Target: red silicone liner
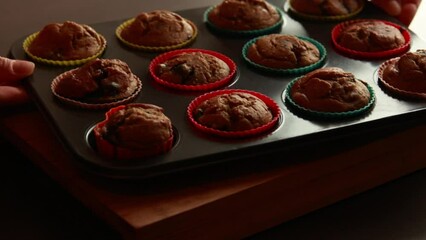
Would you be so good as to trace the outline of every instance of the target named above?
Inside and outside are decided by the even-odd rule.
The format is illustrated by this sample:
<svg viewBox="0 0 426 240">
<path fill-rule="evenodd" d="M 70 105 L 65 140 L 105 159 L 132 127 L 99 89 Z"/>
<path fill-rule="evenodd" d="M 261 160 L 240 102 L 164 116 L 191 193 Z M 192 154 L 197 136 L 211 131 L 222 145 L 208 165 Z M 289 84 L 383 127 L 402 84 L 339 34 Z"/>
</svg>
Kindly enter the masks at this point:
<svg viewBox="0 0 426 240">
<path fill-rule="evenodd" d="M 96 142 L 97 152 L 103 157 L 110 160 L 128 160 L 132 159 L 145 158 L 161 154 L 166 152 L 170 150 L 173 146 L 174 139 L 174 135 L 172 133 L 170 138 L 165 142 L 163 144 L 147 146 L 146 148 L 131 149 L 117 146 L 104 139 L 101 134 L 101 130 L 105 125 L 111 115 L 120 110 L 126 107 L 126 105 L 121 105 L 111 109 L 105 114 L 106 118 L 95 126 L 93 130 Z M 136 103 L 132 106 L 145 105 Z"/>
<path fill-rule="evenodd" d="M 331 32 L 332 42 L 337 51 L 349 57 L 363 59 L 382 59 L 391 57 L 399 55 L 406 52 L 410 49 L 411 40 L 411 36 L 408 30 L 401 26 L 397 24 L 388 21 L 373 19 L 359 19 L 357 20 L 350 20 L 339 24 L 334 27 Z M 384 51 L 376 52 L 365 52 L 357 51 L 341 46 L 338 42 L 340 35 L 345 28 L 350 25 L 355 24 L 362 22 L 367 22 L 365 21 L 369 22 L 373 21 L 382 22 L 386 24 L 394 27 L 400 30 L 405 40 L 405 44 L 397 48 Z"/>
<path fill-rule="evenodd" d="M 388 91 L 391 94 L 398 96 L 407 98 L 414 99 L 426 100 L 426 93 L 417 92 L 409 91 L 402 89 L 397 88 L 393 86 L 384 79 L 383 74 L 384 69 L 389 65 L 391 64 L 395 64 L 399 59 L 399 57 L 397 57 L 388 60 L 380 65 L 378 72 L 378 78 L 379 82 L 383 85 L 384 89 Z"/>
<path fill-rule="evenodd" d="M 190 91 L 207 91 L 220 88 L 228 84 L 234 77 L 236 73 L 236 66 L 235 62 L 228 57 L 220 53 L 214 51 L 202 49 L 180 49 L 161 54 L 152 60 L 149 66 L 149 70 L 151 75 L 155 81 L 161 85 L 171 88 L 179 90 Z M 225 78 L 212 83 L 203 84 L 199 85 L 190 85 L 178 84 L 165 81 L 158 77 L 156 73 L 157 66 L 162 63 L 175 56 L 184 53 L 190 53 L 193 52 L 199 52 L 204 54 L 208 54 L 218 58 L 225 62 L 229 66 L 230 70 L 229 75 Z"/>
<path fill-rule="evenodd" d="M 262 134 L 273 128 L 277 123 L 279 119 L 281 112 L 279 107 L 275 101 L 267 96 L 260 93 L 248 90 L 238 89 L 226 89 L 224 90 L 219 90 L 207 93 L 200 96 L 194 99 L 189 105 L 187 109 L 187 115 L 190 122 L 198 131 L 211 135 L 228 138 L 242 138 L 249 137 Z M 199 105 L 206 100 L 216 96 L 225 94 L 238 93 L 238 92 L 247 93 L 257 97 L 261 100 L 267 105 L 273 116 L 272 120 L 266 124 L 256 128 L 242 131 L 223 131 L 207 127 L 202 125 L 195 120 L 194 116 L 194 112 Z"/>
</svg>

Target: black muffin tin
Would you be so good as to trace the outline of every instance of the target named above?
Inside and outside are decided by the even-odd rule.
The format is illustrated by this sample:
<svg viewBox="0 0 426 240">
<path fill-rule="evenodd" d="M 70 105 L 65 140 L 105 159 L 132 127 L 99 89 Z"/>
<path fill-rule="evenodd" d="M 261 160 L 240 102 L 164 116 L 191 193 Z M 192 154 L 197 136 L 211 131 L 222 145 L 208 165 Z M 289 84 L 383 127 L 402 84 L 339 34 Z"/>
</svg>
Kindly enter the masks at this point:
<svg viewBox="0 0 426 240">
<path fill-rule="evenodd" d="M 104 119 L 105 110 L 88 110 L 71 107 L 57 101 L 51 91 L 50 85 L 54 77 L 72 68 L 49 66 L 38 63 L 32 77 L 28 78 L 27 85 L 38 106 L 66 148 L 74 155 L 75 159 L 83 168 L 100 175 L 115 178 L 138 179 L 156 176 L 243 159 L 250 156 L 261 161 L 269 161 L 262 157 L 274 152 L 279 153 L 288 150 L 290 146 L 296 146 L 308 143 L 319 144 L 330 139 L 340 138 L 348 140 L 348 136 L 361 133 L 367 134 L 370 130 L 394 124 L 403 124 L 419 114 L 426 113 L 426 101 L 416 101 L 402 100 L 387 94 L 379 85 L 377 79 L 378 66 L 386 60 L 357 60 L 337 54 L 331 43 L 331 30 L 339 22 L 327 22 L 311 21 L 293 18 L 286 10 L 286 6 L 280 6 L 284 12 L 284 22 L 282 33 L 311 37 L 326 46 L 327 54 L 325 66 L 340 67 L 368 83 L 375 90 L 376 102 L 371 111 L 353 118 L 334 120 L 309 119 L 291 110 L 285 103 L 285 90 L 289 82 L 299 76 L 282 76 L 263 73 L 251 68 L 244 62 L 241 51 L 245 43 L 251 39 L 216 35 L 208 29 L 203 21 L 203 15 L 207 8 L 192 9 L 178 12 L 182 16 L 191 20 L 195 23 L 199 31 L 197 39 L 187 48 L 196 48 L 207 49 L 219 52 L 231 58 L 237 65 L 236 79 L 225 88 L 252 90 L 266 95 L 275 100 L 281 109 L 281 114 L 279 122 L 272 131 L 254 138 L 236 139 L 226 139 L 202 134 L 191 126 L 186 115 L 186 110 L 191 101 L 202 93 L 176 91 L 157 85 L 149 75 L 148 68 L 150 61 L 161 53 L 149 53 L 130 49 L 121 44 L 115 35 L 115 29 L 126 19 L 90 25 L 107 39 L 107 49 L 101 58 L 117 58 L 126 62 L 135 74 L 139 76 L 143 83 L 142 91 L 135 102 L 155 104 L 164 108 L 165 114 L 171 118 L 176 134 L 175 146 L 168 153 L 155 157 L 130 161 L 107 161 L 98 155 L 95 148 L 92 130 L 95 124 Z M 381 19 L 396 22 L 368 4 L 356 18 L 368 18 Z M 24 36 L 11 47 L 11 55 L 18 59 L 27 59 L 22 47 Z M 412 33 L 411 51 L 426 47 L 426 43 Z M 287 158 L 283 154 L 282 161 Z"/>
</svg>

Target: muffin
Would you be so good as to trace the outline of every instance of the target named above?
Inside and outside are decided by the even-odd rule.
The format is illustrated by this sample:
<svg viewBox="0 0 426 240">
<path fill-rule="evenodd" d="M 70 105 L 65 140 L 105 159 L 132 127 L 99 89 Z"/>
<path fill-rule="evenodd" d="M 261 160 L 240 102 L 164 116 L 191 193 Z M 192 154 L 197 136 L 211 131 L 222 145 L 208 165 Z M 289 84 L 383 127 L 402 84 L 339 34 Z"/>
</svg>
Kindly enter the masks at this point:
<svg viewBox="0 0 426 240">
<path fill-rule="evenodd" d="M 223 86 L 231 80 L 236 71 L 236 65 L 231 59 L 217 52 L 203 49 L 184 49 L 182 50 L 177 50 L 165 53 L 155 58 L 150 65 L 150 73 L 157 82 L 168 87 L 183 90 L 209 90 Z"/>
<path fill-rule="evenodd" d="M 173 12 L 165 10 L 157 10 L 150 12 L 144 12 L 120 25 L 116 31 L 116 35 L 122 42 L 131 47 L 143 50 L 160 51 L 165 51 L 183 47 L 191 43 L 197 37 L 197 28 L 193 22 Z"/>
<path fill-rule="evenodd" d="M 409 49 L 410 36 L 407 30 L 395 24 L 380 20 L 367 19 L 363 20 L 350 21 L 337 25 L 332 32 L 332 40 L 338 51 L 350 55 L 361 57 L 387 57 L 405 52 Z"/>
<path fill-rule="evenodd" d="M 319 67 L 325 56 L 325 48 L 318 42 L 313 39 L 284 34 L 271 34 L 259 37 L 249 42 L 243 49 L 243 55 L 246 61 L 250 64 L 274 71 L 287 70 L 286 73 L 300 73 L 305 70 L 307 71 Z M 311 68 L 305 68 L 309 66 Z"/>
<path fill-rule="evenodd" d="M 330 113 L 341 113 L 360 110 L 368 106 L 373 98 L 372 93 L 367 84 L 355 78 L 353 74 L 336 67 L 328 67 L 315 70 L 297 79 L 290 84 L 287 92 L 292 102 L 300 108 L 310 111 Z"/>
<path fill-rule="evenodd" d="M 82 107 L 95 108 L 104 108 L 109 107 L 133 100 L 141 90 L 141 80 L 134 74 L 126 63 L 118 59 L 95 59 L 79 67 L 61 74 L 54 79 L 52 83 L 52 90 L 54 95 L 59 99 L 66 103 Z"/>
<path fill-rule="evenodd" d="M 406 53 L 400 57 L 389 60 L 382 64 L 379 69 L 379 78 L 386 88 L 387 89 L 398 94 L 415 97 L 426 98 L 426 49 L 420 49 L 415 52 L 410 52 Z"/>
<path fill-rule="evenodd" d="M 278 8 L 263 0 L 224 0 L 219 4 L 208 9 L 205 14 L 205 19 L 207 26 L 208 26 L 220 33 L 238 34 L 238 33 L 250 35 L 259 35 L 271 32 L 279 31 L 283 22 L 282 14 Z"/>
<path fill-rule="evenodd" d="M 318 1 L 306 0 L 290 0 L 289 2 L 290 10 L 294 13 L 301 17 L 317 19 L 330 20 L 336 20 L 348 18 L 353 16 L 359 13 L 363 9 L 364 5 L 364 0 L 322 0 Z"/>
<path fill-rule="evenodd" d="M 94 133 L 97 147 L 99 154 L 109 159 L 123 160 L 140 158 L 144 158 L 160 154 L 169 151 L 172 147 L 174 138 L 171 120 L 164 114 L 164 110 L 160 107 L 155 105 L 138 103 L 139 104 L 131 104 L 123 105 L 110 109 L 106 114 L 105 120 L 97 124 L 94 129 Z"/>
<path fill-rule="evenodd" d="M 66 21 L 63 23 L 54 23 L 46 25 L 42 30 L 28 37 L 24 43 L 24 49 L 29 56 L 34 59 L 42 62 L 59 65 L 72 65 L 81 64 L 97 57 L 101 55 L 106 46 L 106 42 L 105 38 L 88 25 L 80 24 L 70 21 Z"/>
<path fill-rule="evenodd" d="M 253 91 L 237 89 L 229 89 L 210 92 L 200 96 L 193 100 L 188 107 L 187 112 L 189 118 L 195 129 L 210 135 L 216 135 L 222 137 L 246 137 L 260 134 L 266 132 L 276 125 L 280 112 L 278 105 L 270 98 L 262 94 Z"/>
</svg>

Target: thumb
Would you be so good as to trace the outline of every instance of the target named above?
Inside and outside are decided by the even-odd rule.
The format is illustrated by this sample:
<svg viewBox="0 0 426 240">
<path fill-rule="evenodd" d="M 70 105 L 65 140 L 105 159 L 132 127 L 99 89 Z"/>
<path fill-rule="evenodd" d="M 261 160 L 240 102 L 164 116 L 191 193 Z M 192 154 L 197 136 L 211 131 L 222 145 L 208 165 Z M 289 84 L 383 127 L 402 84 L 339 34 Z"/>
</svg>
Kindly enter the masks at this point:
<svg viewBox="0 0 426 240">
<path fill-rule="evenodd" d="M 32 74 L 36 65 L 32 62 L 23 60 L 13 60 L 8 58 L 0 57 L 0 84 L 3 83 L 11 83 L 11 82 L 19 80 L 28 76 Z"/>
</svg>

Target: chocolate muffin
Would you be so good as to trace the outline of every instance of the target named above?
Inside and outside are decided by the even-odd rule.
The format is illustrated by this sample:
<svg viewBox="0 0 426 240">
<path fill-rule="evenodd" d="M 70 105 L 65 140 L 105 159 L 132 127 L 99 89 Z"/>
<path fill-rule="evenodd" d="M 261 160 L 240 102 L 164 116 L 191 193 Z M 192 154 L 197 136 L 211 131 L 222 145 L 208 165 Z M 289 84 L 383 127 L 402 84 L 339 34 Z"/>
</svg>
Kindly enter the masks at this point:
<svg viewBox="0 0 426 240">
<path fill-rule="evenodd" d="M 319 50 L 315 45 L 308 41 L 306 41 L 295 36 L 283 34 L 272 34 L 260 37 L 252 44 L 248 47 L 246 55 L 249 60 L 255 63 L 266 67 L 284 69 L 290 69 L 303 67 L 311 65 L 319 61 L 321 56 Z"/>
<path fill-rule="evenodd" d="M 322 0 L 318 1 L 306 0 L 290 0 L 290 6 L 294 11 L 310 15 L 323 16 L 334 16 L 347 15 L 355 12 L 364 6 L 363 5 L 362 0 Z"/>
<path fill-rule="evenodd" d="M 67 21 L 63 23 L 54 23 L 46 25 L 35 37 L 28 47 L 28 52 L 34 56 L 45 59 L 62 61 L 67 60 L 78 60 L 91 57 L 102 51 L 105 47 L 106 42 L 104 38 L 88 25 L 79 24 L 71 21 Z"/>
<path fill-rule="evenodd" d="M 197 35 L 197 28 L 191 21 L 182 17 L 176 13 L 165 10 L 157 10 L 155 11 L 140 14 L 127 25 L 123 27 L 119 35 L 124 40 L 132 44 L 150 47 L 163 47 L 181 44 L 191 40 Z"/>
<path fill-rule="evenodd" d="M 182 53 L 175 56 L 158 65 L 156 71 L 156 75 L 161 79 L 165 81 L 177 84 L 192 85 L 198 85 L 216 82 L 226 77 L 230 74 L 230 68 L 224 61 L 212 55 L 200 52 L 185 52 L 187 53 Z"/>
<path fill-rule="evenodd" d="M 117 101 L 133 96 L 140 91 L 141 83 L 139 78 L 132 73 L 128 65 L 123 61 L 116 59 L 95 59 L 78 68 L 66 72 L 58 76 L 52 83 L 52 89 L 55 95 L 62 98 L 74 100 L 86 103 L 105 103 Z"/>
<path fill-rule="evenodd" d="M 343 69 L 335 67 L 328 67 L 326 68 L 318 69 L 311 72 L 296 80 L 291 88 L 290 97 L 296 104 L 306 109 L 322 112 L 346 112 L 360 109 L 368 105 L 370 101 L 370 93 L 366 85 L 355 77 L 352 73 L 346 72 Z"/>
<path fill-rule="evenodd" d="M 355 24 L 350 24 L 344 28 L 338 37 L 337 42 L 342 47 L 356 51 L 365 52 L 377 52 L 389 50 L 399 48 L 405 44 L 405 39 L 400 30 L 393 26 L 385 23 L 381 21 L 368 20 L 354 23 Z"/>
<path fill-rule="evenodd" d="M 97 143 L 99 153 L 109 158 L 115 158 L 119 160 L 132 159 L 151 156 L 166 152 L 172 148 L 174 135 L 173 134 L 172 122 L 164 113 L 164 109 L 156 105 L 139 103 L 135 104 L 122 105 L 112 109 L 107 112 L 105 120 L 95 126 L 94 131 Z"/>
<path fill-rule="evenodd" d="M 382 69 L 379 72 L 381 80 L 393 87 L 397 89 L 409 92 L 426 94 L 426 49 L 420 49 L 415 52 L 409 52 L 401 56 L 401 57 L 390 60 L 384 64 Z"/>
<path fill-rule="evenodd" d="M 223 29 L 238 31 L 258 30 L 270 27 L 278 23 L 282 18 L 276 7 L 264 0 L 225 0 L 215 7 L 207 14 L 208 21 L 216 27 Z"/>
<path fill-rule="evenodd" d="M 253 129 L 264 125 L 268 123 L 272 120 L 273 116 L 267 105 L 259 98 L 251 94 L 243 92 L 235 92 L 231 93 L 221 94 L 208 99 L 200 103 L 196 108 L 194 112 L 194 119 L 200 124 L 206 127 L 216 129 L 222 131 L 241 131 Z"/>
</svg>

